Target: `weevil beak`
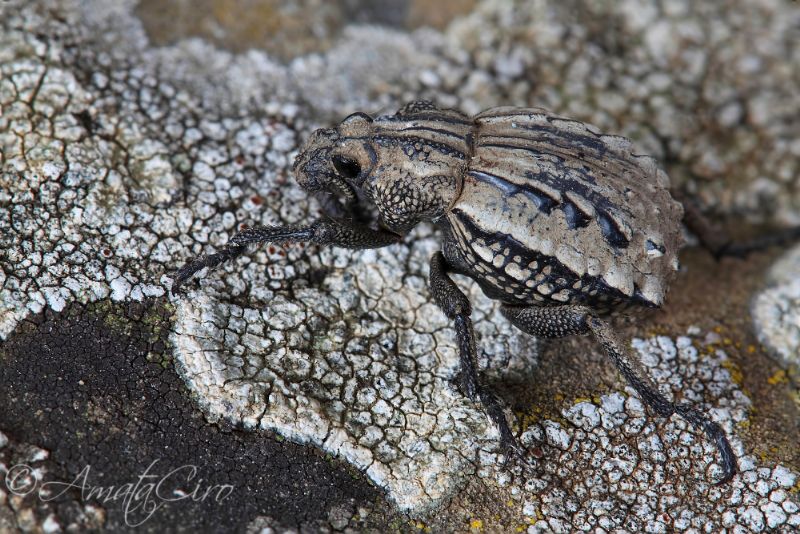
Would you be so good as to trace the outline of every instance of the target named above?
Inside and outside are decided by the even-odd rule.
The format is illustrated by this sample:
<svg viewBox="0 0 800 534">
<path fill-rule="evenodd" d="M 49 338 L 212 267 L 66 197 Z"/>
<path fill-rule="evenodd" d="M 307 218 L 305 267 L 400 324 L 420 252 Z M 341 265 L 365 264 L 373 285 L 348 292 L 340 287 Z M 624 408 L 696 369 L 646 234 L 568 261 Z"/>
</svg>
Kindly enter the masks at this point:
<svg viewBox="0 0 800 534">
<path fill-rule="evenodd" d="M 330 160 L 330 147 L 313 150 L 311 154 L 302 151 L 296 158 L 293 169 L 298 184 L 307 191 L 313 193 L 329 193 L 334 195 L 346 205 L 350 205 L 358 200 L 354 188 L 338 175 L 331 165 Z"/>
</svg>

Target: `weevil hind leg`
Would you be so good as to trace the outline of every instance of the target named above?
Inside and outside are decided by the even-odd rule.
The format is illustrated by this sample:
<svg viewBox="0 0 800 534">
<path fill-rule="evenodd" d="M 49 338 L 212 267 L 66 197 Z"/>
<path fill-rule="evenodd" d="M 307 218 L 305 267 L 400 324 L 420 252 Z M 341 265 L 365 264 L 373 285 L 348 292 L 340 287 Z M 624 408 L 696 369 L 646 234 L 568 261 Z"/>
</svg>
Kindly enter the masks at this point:
<svg viewBox="0 0 800 534">
<path fill-rule="evenodd" d="M 512 457 L 524 464 L 528 461 L 525 452 L 512 431 L 507 421 L 502 402 L 480 379 L 477 370 L 477 355 L 474 332 L 470 317 L 471 305 L 467 297 L 458 287 L 448 274 L 449 266 L 442 252 L 437 252 L 431 257 L 429 286 L 435 301 L 449 319 L 453 321 L 457 336 L 461 369 L 458 378 L 460 388 L 463 394 L 472 400 L 479 399 L 490 418 L 500 431 L 501 447 L 507 463 Z"/>
<path fill-rule="evenodd" d="M 500 311 L 516 326 L 525 332 L 542 338 L 556 338 L 585 333 L 592 333 L 627 381 L 636 391 L 645 403 L 661 416 L 668 417 L 674 413 L 682 417 L 695 427 L 701 428 L 714 443 L 719 451 L 722 462 L 723 474 L 717 484 L 724 484 L 734 476 L 737 470 L 736 457 L 722 428 L 705 414 L 687 403 L 673 403 L 661 394 L 636 355 L 626 348 L 607 322 L 594 315 L 588 308 L 576 306 L 538 307 L 503 306 Z"/>
<path fill-rule="evenodd" d="M 733 240 L 726 231 L 711 222 L 701 211 L 694 200 L 681 193 L 673 192 L 673 196 L 684 205 L 684 222 L 691 233 L 697 237 L 701 245 L 718 259 L 727 256 L 742 258 L 753 252 L 761 251 L 773 246 L 785 246 L 800 240 L 800 226 L 775 231 L 749 240 L 739 241 Z"/>
<path fill-rule="evenodd" d="M 196 273 L 206 267 L 212 268 L 246 253 L 248 245 L 275 242 L 309 242 L 322 245 L 331 245 L 354 249 L 380 248 L 397 242 L 403 239 L 400 235 L 383 230 L 332 219 L 320 219 L 306 227 L 278 227 L 260 226 L 248 228 L 235 234 L 219 252 L 206 256 L 201 256 L 188 262 L 175 273 L 171 292 L 176 295 L 184 283 Z"/>
</svg>

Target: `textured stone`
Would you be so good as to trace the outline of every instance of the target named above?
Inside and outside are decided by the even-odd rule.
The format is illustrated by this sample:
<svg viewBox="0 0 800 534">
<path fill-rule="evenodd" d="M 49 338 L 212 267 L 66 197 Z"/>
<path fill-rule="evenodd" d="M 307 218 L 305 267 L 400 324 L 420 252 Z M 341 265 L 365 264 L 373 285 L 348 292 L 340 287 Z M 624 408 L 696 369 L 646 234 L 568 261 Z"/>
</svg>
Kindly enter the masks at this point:
<svg viewBox="0 0 800 534">
<path fill-rule="evenodd" d="M 751 308 L 754 323 L 759 339 L 785 367 L 800 365 L 800 247 L 795 247 L 772 266 L 767 274 L 766 281 L 767 287 L 754 297 Z"/>
<path fill-rule="evenodd" d="M 401 245 L 365 253 L 300 246 L 267 246 L 207 275 L 185 298 L 168 296 L 171 272 L 188 258 L 220 248 L 243 224 L 295 224 L 315 216 L 319 207 L 294 184 L 289 172 L 297 147 L 312 129 L 354 111 L 384 112 L 418 96 L 473 112 L 498 104 L 540 105 L 625 135 L 667 163 L 671 175 L 720 211 L 785 223 L 798 221 L 799 198 L 791 183 L 798 173 L 798 92 L 797 47 L 791 45 L 799 14 L 797 7 L 777 0 L 734 3 L 669 2 L 661 9 L 645 1 L 597 4 L 484 2 L 443 30 L 402 31 L 350 26 L 322 52 L 280 63 L 259 49 L 236 55 L 198 38 L 152 47 L 130 3 L 64 1 L 59 3 L 3 2 L 0 6 L 0 338 L 13 341 L 21 329 L 82 303 L 153 303 L 172 311 L 161 345 L 142 349 L 173 365 L 205 419 L 256 433 L 261 430 L 331 453 L 360 468 L 401 510 L 465 531 L 481 519 L 459 525 L 458 505 L 484 512 L 502 501 L 503 518 L 531 531 L 719 529 L 788 529 L 798 525 L 796 467 L 765 459 L 745 445 L 752 401 L 742 388 L 720 335 L 697 328 L 689 336 L 640 333 L 634 344 L 660 388 L 706 408 L 731 437 L 743 472 L 726 488 L 709 485 L 719 473 L 713 445 L 681 419 L 659 420 L 628 390 L 610 389 L 596 399 L 557 398 L 554 414 L 519 414 L 519 429 L 533 462 L 528 472 L 498 464 L 497 435 L 479 406 L 465 400 L 450 384 L 458 363 L 453 333 L 428 296 L 426 262 L 438 242 L 430 226 L 421 226 Z M 470 285 L 482 367 L 495 384 L 537 385 L 538 342 L 511 329 L 492 304 Z M 8 515 L 21 525 L 70 525 L 61 517 L 33 516 L 27 507 L 13 509 L 0 501 L 0 526 Z M 317 509 L 333 526 L 358 525 L 355 508 Z M 287 518 L 262 513 L 241 519 L 253 529 L 287 528 Z M 78 525 L 104 524 L 89 509 Z M 483 501 L 469 492 L 476 483 Z M 775 325 L 774 314 L 758 324 Z M 124 317 L 121 329 L 137 322 Z"/>
</svg>

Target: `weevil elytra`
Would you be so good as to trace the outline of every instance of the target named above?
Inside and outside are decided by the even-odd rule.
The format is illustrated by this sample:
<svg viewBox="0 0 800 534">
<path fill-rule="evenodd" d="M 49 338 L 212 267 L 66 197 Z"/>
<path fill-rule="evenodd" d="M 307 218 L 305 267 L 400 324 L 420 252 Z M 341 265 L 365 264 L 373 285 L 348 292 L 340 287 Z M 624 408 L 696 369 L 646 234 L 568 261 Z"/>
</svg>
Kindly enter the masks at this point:
<svg viewBox="0 0 800 534">
<path fill-rule="evenodd" d="M 440 109 L 423 100 L 404 105 L 396 114 L 377 117 L 355 112 L 335 127 L 315 130 L 297 157 L 293 168 L 298 182 L 307 191 L 320 194 L 327 215 L 305 227 L 252 227 L 239 232 L 217 253 L 190 261 L 175 274 L 173 294 L 197 271 L 238 257 L 253 243 L 302 241 L 358 249 L 378 248 L 400 242 L 404 234 L 421 221 L 433 221 L 441 231 L 443 248 L 430 259 L 430 292 L 456 329 L 460 354 L 459 388 L 471 399 L 480 401 L 499 431 L 506 458 L 524 453 L 510 428 L 500 401 L 478 377 L 470 302 L 450 277 L 451 272 L 471 277 L 489 297 L 501 301 L 503 315 L 522 331 L 545 339 L 592 333 L 627 381 L 659 416 L 677 414 L 705 432 L 720 452 L 723 484 L 736 475 L 737 460 L 721 427 L 688 403 L 673 403 L 662 395 L 637 359 L 612 330 L 607 316 L 638 307 L 660 307 L 677 266 L 684 209 L 670 194 L 668 178 L 653 158 L 632 154 L 630 142 L 622 137 L 602 134 L 589 125 L 536 108 L 495 108 L 471 117 L 457 111 Z M 737 246 L 718 240 L 700 224 L 693 225 L 702 241 L 718 254 L 740 254 L 761 246 L 757 243 Z M 377 224 L 368 224 L 358 213 L 365 201 L 377 210 Z M 800 233 L 795 229 L 763 244 L 795 239 Z M 687 210 L 687 222 L 697 222 L 697 213 Z"/>
</svg>

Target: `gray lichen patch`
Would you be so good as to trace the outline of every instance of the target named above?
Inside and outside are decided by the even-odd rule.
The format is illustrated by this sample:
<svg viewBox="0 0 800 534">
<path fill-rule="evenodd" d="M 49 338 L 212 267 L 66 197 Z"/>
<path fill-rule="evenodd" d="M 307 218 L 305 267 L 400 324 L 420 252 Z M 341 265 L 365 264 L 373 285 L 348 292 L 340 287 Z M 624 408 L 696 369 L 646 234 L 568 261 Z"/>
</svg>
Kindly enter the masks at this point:
<svg viewBox="0 0 800 534">
<path fill-rule="evenodd" d="M 297 57 L 286 65 L 257 50 L 233 55 L 197 38 L 158 48 L 149 44 L 130 2 L 0 2 L 0 339 L 16 335 L 23 319 L 64 310 L 73 302 L 131 302 L 158 299 L 175 305 L 174 362 L 205 414 L 252 430 L 243 441 L 261 442 L 257 428 L 270 428 L 296 441 L 335 453 L 361 468 L 405 509 L 434 511 L 468 479 L 490 499 L 511 499 L 508 514 L 556 531 L 578 526 L 658 531 L 696 528 L 797 529 L 796 470 L 754 459 L 739 439 L 747 435 L 748 398 L 727 375 L 725 355 L 700 356 L 684 338 L 649 338 L 637 344 L 659 385 L 702 405 L 726 428 L 740 454 L 742 475 L 724 489 L 708 485 L 718 473 L 714 447 L 680 419 L 656 420 L 629 392 L 605 391 L 597 401 L 568 402 L 562 414 L 523 428 L 534 464 L 532 472 L 504 471 L 497 463 L 496 438 L 480 407 L 467 402 L 449 383 L 457 365 L 452 332 L 426 291 L 427 261 L 437 242 L 429 227 L 420 229 L 401 245 L 365 254 L 297 246 L 267 246 L 207 275 L 185 298 L 166 297 L 171 273 L 188 258 L 221 248 L 242 224 L 298 224 L 315 216 L 318 205 L 295 186 L 289 172 L 296 148 L 310 130 L 356 110 L 377 112 L 421 96 L 472 112 L 498 104 L 539 105 L 630 136 L 669 165 L 672 176 L 691 181 L 720 210 L 791 222 L 797 212 L 797 90 L 796 47 L 791 46 L 799 10 L 789 2 L 766 0 L 733 4 L 688 2 L 611 2 L 574 9 L 574 4 L 485 2 L 442 32 L 350 27 L 327 52 Z M 536 343 L 511 329 L 472 287 L 482 367 L 496 383 L 536 384 Z M 285 455 L 255 463 L 248 474 L 272 473 L 273 464 L 286 466 Z M 224 435 L 214 437 L 219 457 L 229 454 L 230 440 Z M 443 528 L 453 529 L 452 516 L 442 515 Z M 119 365 L 108 373 L 131 378 Z"/>
<path fill-rule="evenodd" d="M 478 404 L 469 403 L 451 384 L 458 367 L 457 345 L 444 317 L 428 300 L 423 269 L 427 259 L 436 249 L 437 241 L 417 231 L 407 247 L 354 254 L 348 252 L 328 254 L 310 268 L 329 272 L 319 287 L 296 290 L 291 298 L 265 291 L 250 297 L 246 305 L 239 306 L 207 286 L 178 301 L 174 341 L 179 370 L 207 414 L 249 427 L 273 430 L 293 441 L 315 445 L 350 462 L 362 470 L 403 509 L 420 511 L 432 508 L 452 494 L 465 477 L 473 475 L 483 456 L 497 451 L 498 435 Z M 494 376 L 531 376 L 536 344 L 515 334 L 484 297 L 473 314 L 486 343 L 483 364 Z M 335 268 L 345 255 L 347 268 Z"/>
<path fill-rule="evenodd" d="M 562 411 L 563 420 L 543 420 L 521 430 L 533 462 L 530 470 L 505 470 L 497 464 L 491 429 L 480 409 L 459 398 L 446 381 L 428 376 L 433 370 L 423 364 L 411 369 L 386 353 L 373 362 L 358 352 L 335 353 L 308 362 L 287 350 L 269 351 L 270 343 L 258 334 L 259 344 L 235 342 L 226 348 L 224 338 L 236 339 L 233 329 L 253 334 L 247 316 L 285 312 L 286 302 L 274 302 L 275 313 L 221 306 L 211 298 L 194 295 L 194 302 L 179 311 L 178 353 L 184 367 L 182 374 L 210 413 L 253 427 L 269 428 L 297 442 L 314 444 L 359 466 L 376 483 L 385 488 L 396 505 L 418 514 L 435 506 L 469 479 L 481 478 L 489 491 L 510 498 L 515 515 L 538 531 L 568 531 L 573 528 L 600 528 L 658 532 L 700 524 L 757 531 L 800 524 L 797 499 L 791 494 L 799 475 L 784 466 L 767 468 L 745 451 L 736 433 L 747 424 L 750 401 L 732 380 L 725 352 L 719 349 L 710 355 L 698 350 L 702 339 L 657 337 L 632 343 L 662 391 L 671 396 L 678 395 L 709 410 L 713 419 L 724 427 L 740 457 L 740 474 L 729 487 L 716 487 L 709 483 L 720 474 L 714 445 L 677 416 L 665 422 L 652 418 L 632 391 L 611 392 L 594 401 L 578 401 Z M 260 379 L 242 378 L 242 362 L 255 361 L 271 370 Z M 364 368 L 380 367 L 362 388 L 348 384 L 359 380 L 358 363 Z M 403 388 L 393 386 L 411 382 L 424 383 L 403 403 Z M 437 345 L 436 366 L 452 367 L 456 356 L 440 357 L 438 353 L 446 344 Z M 282 325 L 290 329 L 303 324 L 303 313 L 291 315 L 302 318 Z M 355 370 L 355 380 L 347 378 L 347 370 Z M 381 354 L 379 338 L 372 353 Z M 193 329 L 190 335 L 180 329 Z"/>
<path fill-rule="evenodd" d="M 718 487 L 710 483 L 719 473 L 714 446 L 682 419 L 657 420 L 645 412 L 643 405 L 632 390 L 610 392 L 592 400 L 581 400 L 562 409 L 563 420 L 543 420 L 526 428 L 522 438 L 537 459 L 531 472 L 510 476 L 504 471 L 494 472 L 485 483 L 498 485 L 493 491 L 499 498 L 508 499 L 506 515 L 517 518 L 518 523 L 499 522 L 506 528 L 522 525 L 530 532 L 565 532 L 600 529 L 607 531 L 652 532 L 684 531 L 694 528 L 756 532 L 798 528 L 800 521 L 796 484 L 800 475 L 783 465 L 767 466 L 746 451 L 737 435 L 746 426 L 751 402 L 732 380 L 727 353 L 718 349 L 709 354 L 705 349 L 702 335 L 674 337 L 661 336 L 634 340 L 633 345 L 661 390 L 669 396 L 680 395 L 708 409 L 712 418 L 725 428 L 739 457 L 740 473 L 730 485 Z M 491 528 L 497 520 L 484 522 Z"/>
<path fill-rule="evenodd" d="M 800 247 L 796 247 L 778 260 L 770 269 L 766 277 L 767 287 L 754 297 L 751 307 L 754 325 L 760 342 L 765 345 L 784 367 L 800 365 Z"/>
</svg>

